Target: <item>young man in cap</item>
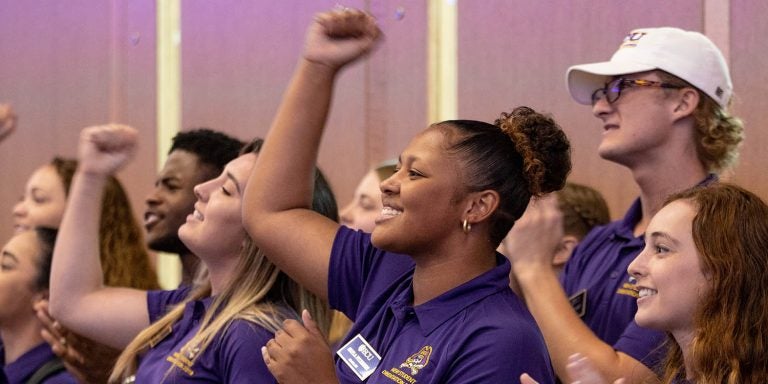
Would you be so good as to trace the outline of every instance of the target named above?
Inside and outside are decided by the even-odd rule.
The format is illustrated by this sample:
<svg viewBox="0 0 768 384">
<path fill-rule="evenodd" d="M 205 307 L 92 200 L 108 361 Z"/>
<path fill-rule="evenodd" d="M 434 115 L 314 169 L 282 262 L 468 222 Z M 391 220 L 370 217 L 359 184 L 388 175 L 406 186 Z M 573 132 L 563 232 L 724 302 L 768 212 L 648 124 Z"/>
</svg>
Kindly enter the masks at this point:
<svg viewBox="0 0 768 384">
<path fill-rule="evenodd" d="M 633 320 L 636 309 L 637 291 L 627 272 L 627 266 L 644 248 L 644 232 L 648 222 L 670 194 L 700 184 L 715 182 L 717 173 L 733 165 L 737 156 L 737 148 L 743 137 L 741 122 L 726 111 L 731 99 L 732 84 L 725 59 L 715 45 L 702 34 L 673 28 L 649 28 L 630 31 L 610 61 L 573 66 L 567 70 L 567 83 L 571 96 L 581 104 L 591 104 L 593 114 L 601 121 L 603 130 L 598 152 L 601 157 L 629 168 L 641 194 L 623 218 L 594 230 L 581 242 L 566 266 L 560 282 L 551 267 L 550 256 L 554 247 L 561 219 L 554 207 L 545 200 L 535 205 L 512 230 L 513 240 L 507 244 L 513 263 L 513 273 L 528 306 L 542 330 L 558 376 L 565 382 L 570 382 L 565 369 L 570 355 L 577 353 L 587 356 L 608 380 L 626 376 L 629 383 L 638 383 L 653 376 L 652 370 L 663 353 L 664 334 L 641 328 Z M 531 238 L 542 239 L 536 242 L 524 241 Z"/>
</svg>

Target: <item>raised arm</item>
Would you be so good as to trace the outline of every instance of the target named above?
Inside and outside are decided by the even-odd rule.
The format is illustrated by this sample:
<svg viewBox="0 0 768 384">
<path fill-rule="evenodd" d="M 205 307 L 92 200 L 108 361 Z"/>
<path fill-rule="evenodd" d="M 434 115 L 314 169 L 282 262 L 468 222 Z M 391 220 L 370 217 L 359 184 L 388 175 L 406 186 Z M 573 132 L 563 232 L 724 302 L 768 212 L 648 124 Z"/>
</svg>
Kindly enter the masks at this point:
<svg viewBox="0 0 768 384">
<path fill-rule="evenodd" d="M 655 377 L 652 372 L 640 362 L 626 354 L 614 350 L 612 346 L 599 339 L 582 321 L 573 309 L 553 269 L 551 259 L 559 238 L 562 234 L 562 215 L 558 209 L 556 199 L 542 199 L 531 204 L 525 214 L 514 226 L 505 242 L 513 267 L 512 271 L 526 304 L 542 331 L 556 372 L 562 381 L 568 383 L 573 382 L 572 371 L 567 368 L 570 356 L 576 354 L 588 357 L 595 369 L 605 377 L 614 380 L 624 377 L 628 383 L 643 383 Z"/>
<path fill-rule="evenodd" d="M 137 135 L 135 129 L 125 126 L 109 125 L 85 128 L 81 133 L 78 154 L 79 164 L 71 185 L 67 205 L 54 250 L 50 286 L 50 311 L 52 316 L 74 332 L 116 348 L 123 348 L 144 328 L 149 325 L 146 292 L 135 289 L 104 287 L 99 251 L 99 224 L 103 193 L 108 177 L 127 163 L 135 152 Z"/>
<path fill-rule="evenodd" d="M 313 171 L 323 130 L 329 110 L 335 77 L 343 67 L 361 57 L 373 47 L 380 33 L 373 19 L 361 11 L 345 9 L 319 14 L 308 30 L 305 50 L 279 108 L 246 188 L 243 209 L 244 226 L 256 243 L 276 265 L 315 294 L 326 299 L 330 250 L 338 224 L 310 210 L 312 197 Z"/>
</svg>

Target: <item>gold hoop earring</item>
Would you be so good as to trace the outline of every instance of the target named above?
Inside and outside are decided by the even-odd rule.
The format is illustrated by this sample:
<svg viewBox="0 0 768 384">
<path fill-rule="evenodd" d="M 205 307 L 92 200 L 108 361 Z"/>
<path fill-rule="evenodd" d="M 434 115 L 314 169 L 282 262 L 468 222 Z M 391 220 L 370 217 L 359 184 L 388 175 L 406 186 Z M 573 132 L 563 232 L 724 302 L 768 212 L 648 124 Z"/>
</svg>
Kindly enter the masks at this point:
<svg viewBox="0 0 768 384">
<path fill-rule="evenodd" d="M 471 230 L 471 224 L 467 221 L 469 220 L 465 218 L 462 223 L 462 228 L 464 233 L 468 235 Z"/>
</svg>

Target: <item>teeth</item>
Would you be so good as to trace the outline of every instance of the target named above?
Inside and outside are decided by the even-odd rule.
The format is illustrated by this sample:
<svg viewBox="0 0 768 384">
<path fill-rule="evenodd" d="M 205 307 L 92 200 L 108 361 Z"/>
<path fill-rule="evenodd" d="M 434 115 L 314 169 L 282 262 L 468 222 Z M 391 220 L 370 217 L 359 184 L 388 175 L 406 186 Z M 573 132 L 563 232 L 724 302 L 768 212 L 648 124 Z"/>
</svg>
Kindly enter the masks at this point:
<svg viewBox="0 0 768 384">
<path fill-rule="evenodd" d="M 385 217 L 394 217 L 399 215 L 403 212 L 390 207 L 384 207 L 381 212 L 381 215 Z"/>
<path fill-rule="evenodd" d="M 657 294 L 657 291 L 652 289 L 646 288 L 641 288 L 638 293 L 640 298 L 641 298 L 654 295 Z"/>
<path fill-rule="evenodd" d="M 199 211 L 198 210 L 194 210 L 193 215 L 195 219 L 202 221 L 204 218 L 203 214 Z"/>
<path fill-rule="evenodd" d="M 152 213 L 148 213 L 146 214 L 145 215 L 145 219 L 144 223 L 145 225 L 149 225 L 153 224 L 159 220 L 159 218 L 156 214 Z"/>
</svg>

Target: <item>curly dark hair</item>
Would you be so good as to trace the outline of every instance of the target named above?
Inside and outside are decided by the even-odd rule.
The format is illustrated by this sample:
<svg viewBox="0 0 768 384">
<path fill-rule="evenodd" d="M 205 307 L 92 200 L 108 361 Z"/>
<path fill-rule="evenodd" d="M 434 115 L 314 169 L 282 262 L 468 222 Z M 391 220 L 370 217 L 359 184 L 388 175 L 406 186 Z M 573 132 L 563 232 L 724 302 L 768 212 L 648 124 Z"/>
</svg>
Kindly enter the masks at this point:
<svg viewBox="0 0 768 384">
<path fill-rule="evenodd" d="M 496 190 L 500 196 L 499 207 L 490 218 L 490 241 L 497 246 L 525 210 L 531 197 L 561 189 L 571 168 L 570 151 L 570 144 L 565 134 L 551 117 L 541 114 L 528 107 L 521 106 L 508 113 L 504 113 L 492 124 L 470 120 L 452 120 L 439 123 L 434 126 L 443 126 L 452 128 L 458 135 L 447 148 L 448 152 L 457 156 L 464 161 L 463 180 L 467 191 Z"/>
<path fill-rule="evenodd" d="M 226 134 L 206 128 L 199 128 L 188 131 L 180 132 L 172 139 L 172 144 L 168 153 L 178 150 L 183 150 L 196 155 L 201 163 L 208 165 L 214 168 L 214 175 L 218 175 L 224 168 L 227 163 L 237 157 L 244 144 L 243 142 Z"/>
</svg>

